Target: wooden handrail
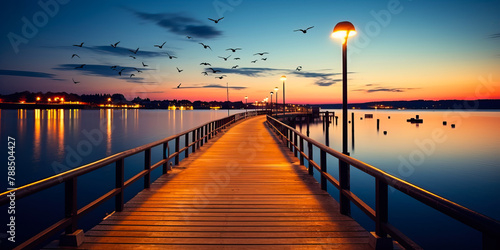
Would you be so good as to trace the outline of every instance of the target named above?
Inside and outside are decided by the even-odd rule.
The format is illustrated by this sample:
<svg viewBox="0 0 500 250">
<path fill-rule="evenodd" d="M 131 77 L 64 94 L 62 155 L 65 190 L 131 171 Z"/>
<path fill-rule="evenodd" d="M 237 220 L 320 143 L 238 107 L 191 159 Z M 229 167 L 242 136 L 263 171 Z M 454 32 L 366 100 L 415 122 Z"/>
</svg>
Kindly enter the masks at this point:
<svg viewBox="0 0 500 250">
<path fill-rule="evenodd" d="M 386 237 L 386 233 L 390 235 L 405 247 L 410 249 L 419 248 L 419 246 L 388 223 L 387 186 L 391 186 L 426 205 L 435 209 L 481 232 L 483 236 L 483 249 L 497 249 L 500 245 L 500 222 L 494 219 L 474 211 L 410 183 L 385 172 L 373 166 L 339 152 L 304 135 L 295 129 L 272 117 L 267 116 L 267 122 L 274 131 L 289 145 L 290 149 L 299 151 L 300 157 L 305 159 L 300 161 L 302 165 L 304 161 L 309 162 L 309 174 L 313 175 L 312 167 L 318 170 L 321 175 L 321 184 L 322 188 L 326 189 L 326 179 L 330 182 L 344 195 L 364 212 L 369 217 L 376 222 L 376 234 L 381 237 Z M 328 154 L 347 164 L 352 166 L 374 177 L 376 181 L 376 209 L 374 210 L 350 191 L 341 189 L 338 181 L 328 174 L 325 166 L 323 154 Z M 312 158 L 312 146 L 317 147 L 320 151 L 321 164 L 314 162 Z M 308 142 L 308 153 L 304 152 L 304 147 L 298 144 L 295 138 L 298 134 L 300 141 L 304 140 Z"/>
<path fill-rule="evenodd" d="M 178 134 L 147 144 L 112 155 L 96 161 L 67 171 L 17 188 L 0 194 L 0 206 L 6 205 L 11 200 L 7 195 L 11 192 L 16 192 L 16 200 L 32 195 L 57 185 L 65 183 L 65 218 L 52 225 L 19 245 L 14 249 L 32 248 L 40 244 L 61 230 L 66 228 L 66 234 L 71 234 L 77 230 L 76 226 L 79 218 L 111 198 L 115 197 L 115 210 L 119 212 L 123 209 L 124 201 L 123 197 L 124 189 L 136 181 L 144 177 L 144 188 L 149 188 L 151 180 L 150 175 L 151 171 L 163 165 L 164 169 L 163 174 L 166 173 L 166 165 L 170 160 L 174 159 L 176 165 L 179 165 L 179 156 L 181 152 L 186 152 L 186 158 L 189 157 L 187 153 L 191 146 L 193 152 L 202 145 L 203 140 L 207 141 L 215 135 L 235 122 L 248 117 L 258 115 L 267 114 L 267 111 L 252 111 L 236 114 L 223 118 L 205 123 L 201 125 Z M 77 178 L 81 176 L 111 164 L 116 164 L 116 183 L 115 188 L 81 208 L 77 210 Z M 144 166 L 143 170 L 127 180 L 124 180 L 124 159 L 142 152 L 145 152 Z M 159 145 L 163 145 L 163 159 L 156 163 L 151 164 L 151 149 Z M 168 144 L 171 140 L 175 141 L 175 150 L 172 154 L 164 152 L 168 149 Z M 186 137 L 186 143 L 182 149 L 179 144 L 182 136 Z M 188 142 L 190 132 L 191 133 L 192 143 Z"/>
</svg>

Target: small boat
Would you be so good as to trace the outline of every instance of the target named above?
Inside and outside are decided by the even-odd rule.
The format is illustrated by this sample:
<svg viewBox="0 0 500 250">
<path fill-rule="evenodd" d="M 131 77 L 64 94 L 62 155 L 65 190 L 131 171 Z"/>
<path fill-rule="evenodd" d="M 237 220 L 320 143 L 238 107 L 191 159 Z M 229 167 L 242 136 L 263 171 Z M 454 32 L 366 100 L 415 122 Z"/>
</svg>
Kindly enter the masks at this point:
<svg viewBox="0 0 500 250">
<path fill-rule="evenodd" d="M 423 119 L 410 118 L 412 119 L 407 119 L 407 122 L 414 123 L 423 123 Z"/>
<path fill-rule="evenodd" d="M 423 123 L 423 119 L 420 119 L 418 114 L 417 116 L 416 114 L 416 118 L 413 118 L 407 119 L 407 122 L 414 123 Z"/>
</svg>

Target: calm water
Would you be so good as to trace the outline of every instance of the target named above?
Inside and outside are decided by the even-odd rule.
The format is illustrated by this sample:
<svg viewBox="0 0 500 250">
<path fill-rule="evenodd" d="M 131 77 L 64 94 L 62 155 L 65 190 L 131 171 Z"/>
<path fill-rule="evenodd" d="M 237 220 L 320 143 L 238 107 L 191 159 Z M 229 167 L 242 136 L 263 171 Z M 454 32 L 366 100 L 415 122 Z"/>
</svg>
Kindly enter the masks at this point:
<svg viewBox="0 0 500 250">
<path fill-rule="evenodd" d="M 0 115 L 1 138 L 5 143 L 3 150 L 4 160 L 7 156 L 7 136 L 16 138 L 16 187 L 20 186 L 102 158 L 126 150 L 168 137 L 209 121 L 228 116 L 227 110 L 211 111 L 207 110 L 185 111 L 153 110 L 55 110 L 1 110 Z M 21 242 L 64 217 L 63 204 L 64 194 L 63 185 L 59 185 L 41 193 L 16 201 L 16 241 Z M 110 165 L 91 173 L 78 178 L 78 202 L 80 208 L 114 188 L 114 166 Z M 110 200 L 102 206 L 84 217 L 79 226 L 86 230 L 99 222 L 106 214 L 114 210 L 114 201 Z M 142 171 L 144 159 L 143 153 L 125 159 L 125 180 Z M 7 249 L 13 246 L 6 241 L 7 226 L 0 226 L 0 249 Z M 125 198 L 130 200 L 141 188 L 141 180 L 126 189 Z M 152 149 L 152 162 L 155 163 L 162 158 L 161 146 Z M 7 207 L 0 207 L 0 225 L 8 224 Z M 6 191 L 7 185 L 7 165 L 1 175 L 0 190 Z M 151 174 L 154 180 L 161 175 L 161 167 Z M 230 113 L 243 112 L 239 110 Z"/>
<path fill-rule="evenodd" d="M 352 134 L 352 124 L 349 124 L 349 150 L 352 156 L 389 173 L 426 189 L 441 196 L 498 220 L 500 219 L 500 200 L 497 195 L 500 190 L 500 112 L 401 111 L 357 110 L 354 113 L 354 140 Z M 390 222 L 425 248 L 473 249 L 480 244 L 480 235 L 475 231 L 417 202 L 392 188 L 389 193 L 390 205 L 389 215 Z M 356 169 L 351 169 L 351 190 L 362 199 L 374 208 L 375 200 L 375 179 Z M 341 110 L 329 110 L 339 116 L 337 125 L 333 122 L 329 127 L 329 146 L 340 152 L 342 148 L 342 119 Z M 310 137 L 322 143 L 326 143 L 326 128 L 320 123 L 310 124 Z M 359 210 L 353 208 L 353 216 L 367 228 L 374 231 L 374 224 Z M 338 178 L 338 161 L 332 157 L 328 159 L 329 173 Z M 421 124 L 410 124 L 406 120 L 418 115 L 425 121 Z M 333 186 L 329 186 L 331 194 L 337 198 L 339 193 Z M 306 134 L 306 125 L 297 124 L 296 128 Z M 364 118 L 364 114 L 373 114 L 373 118 Z M 377 131 L 377 119 L 380 119 L 380 129 Z M 349 111 L 349 121 L 351 119 L 352 111 Z M 447 121 L 447 126 L 443 125 L 443 121 Z M 451 128 L 451 124 L 455 124 L 456 128 Z"/>
<path fill-rule="evenodd" d="M 499 149 L 500 145 L 500 112 L 448 112 L 356 110 L 354 122 L 354 141 L 349 127 L 349 150 L 352 156 L 458 203 L 496 219 L 500 219 L 500 202 L 497 193 L 500 189 Z M 227 116 L 227 111 L 112 110 L 0 110 L 1 139 L 6 142 L 7 135 L 16 138 L 16 187 L 104 157 L 112 154 L 158 140 L 183 131 L 208 121 Z M 409 198 L 397 191 L 390 190 L 390 222 L 425 248 L 444 248 L 472 249 L 481 241 L 478 233 Z M 21 241 L 45 228 L 63 217 L 63 184 L 36 195 L 16 201 L 17 240 Z M 78 202 L 80 207 L 102 195 L 114 187 L 114 166 L 110 165 L 78 179 L 79 197 Z M 354 168 L 351 172 L 351 190 L 374 208 L 374 179 Z M 79 227 L 86 230 L 96 224 L 108 213 L 114 210 L 114 201 L 110 200 L 101 207 L 87 215 L 81 221 Z M 139 154 L 125 160 L 126 179 L 131 177 L 142 169 L 143 155 Z M 341 150 L 341 116 L 337 125 L 331 124 L 329 128 L 329 146 L 337 150 Z M 320 142 L 325 143 L 325 131 L 321 122 L 310 126 L 310 136 Z M 353 217 L 369 230 L 373 230 L 373 223 L 353 206 Z M 127 188 L 125 195 L 126 199 L 133 197 L 141 188 L 141 181 Z M 337 161 L 329 157 L 329 172 L 334 176 L 338 175 Z M 405 120 L 419 114 L 425 123 L 417 125 L 408 123 Z M 7 207 L 0 207 L 0 224 L 4 226 L 7 222 Z M 4 227 L 0 227 L 0 248 L 7 247 Z M 152 150 L 152 163 L 161 159 L 161 147 Z M 339 197 L 333 186 L 328 186 L 332 196 Z M 372 119 L 360 119 L 366 113 L 374 114 Z M 0 181 L 1 191 L 7 188 L 6 181 Z M 306 134 L 306 125 L 296 127 Z M 153 173 L 153 178 L 158 178 L 161 169 Z M 380 130 L 376 128 L 376 119 L 380 119 Z M 454 130 L 449 126 L 453 123 L 457 124 Z M 340 110 L 331 110 L 340 115 Z M 442 126 L 446 119 L 448 126 Z M 6 178 L 6 171 L 0 178 Z M 3 150 L 7 152 L 7 142 Z"/>
</svg>

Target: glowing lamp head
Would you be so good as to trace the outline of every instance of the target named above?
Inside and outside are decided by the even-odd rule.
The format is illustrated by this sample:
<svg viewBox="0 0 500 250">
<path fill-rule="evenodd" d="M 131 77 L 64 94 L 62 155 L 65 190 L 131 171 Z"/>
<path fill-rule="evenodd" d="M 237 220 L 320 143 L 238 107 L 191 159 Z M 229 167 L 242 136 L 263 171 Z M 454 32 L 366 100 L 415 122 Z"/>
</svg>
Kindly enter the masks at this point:
<svg viewBox="0 0 500 250">
<path fill-rule="evenodd" d="M 248 96 L 245 96 L 245 99 L 248 99 Z"/>
<path fill-rule="evenodd" d="M 283 81 L 285 81 L 286 80 L 286 76 L 284 75 L 282 76 L 281 76 L 280 80 Z"/>
<path fill-rule="evenodd" d="M 111 101 L 111 98 L 108 98 L 108 101 Z"/>
<path fill-rule="evenodd" d="M 357 32 L 356 31 L 354 25 L 350 22 L 346 21 L 342 21 L 344 22 L 340 22 L 335 26 L 331 35 L 333 38 L 337 38 L 346 39 L 349 37 L 356 35 Z"/>
<path fill-rule="evenodd" d="M 275 93 L 271 91 L 270 94 L 271 96 Z"/>
<path fill-rule="evenodd" d="M 275 92 L 278 92 L 279 88 L 278 90 L 278 87 L 276 87 L 274 88 Z"/>
<path fill-rule="evenodd" d="M 42 98 L 38 97 L 36 99 L 37 101 L 41 101 L 39 100 Z"/>
</svg>

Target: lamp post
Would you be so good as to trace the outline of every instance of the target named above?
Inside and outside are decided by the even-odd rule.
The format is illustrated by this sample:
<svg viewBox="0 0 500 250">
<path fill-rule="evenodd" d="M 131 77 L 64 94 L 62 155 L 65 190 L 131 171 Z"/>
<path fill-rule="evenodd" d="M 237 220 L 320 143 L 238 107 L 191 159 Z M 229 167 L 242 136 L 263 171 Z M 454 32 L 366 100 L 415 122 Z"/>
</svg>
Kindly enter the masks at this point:
<svg viewBox="0 0 500 250">
<path fill-rule="evenodd" d="M 286 108 L 285 99 L 285 85 L 286 77 L 284 74 L 280 79 L 282 80 L 283 84 L 283 119 L 285 119 L 285 112 Z"/>
<path fill-rule="evenodd" d="M 270 104 L 271 110 L 271 117 L 273 113 L 273 103 L 272 98 L 274 93 L 272 91 L 270 92 L 271 100 L 271 106 Z"/>
<path fill-rule="evenodd" d="M 275 100 L 276 106 L 276 115 L 278 116 L 279 109 L 278 102 L 278 95 L 279 97 L 278 93 L 278 89 L 279 91 L 278 87 L 276 87 L 274 88 L 276 95 L 276 102 Z"/>
<path fill-rule="evenodd" d="M 246 101 L 245 110 L 245 117 L 247 117 L 247 113 L 248 103 L 248 96 L 245 96 L 245 103 Z"/>
<path fill-rule="evenodd" d="M 343 21 L 336 24 L 331 35 L 332 37 L 337 38 L 343 39 L 342 50 L 342 67 L 343 84 L 342 123 L 343 138 L 342 141 L 342 153 L 349 156 L 348 147 L 348 132 L 347 95 L 347 42 L 349 37 L 353 36 L 357 33 L 353 24 L 347 21 Z M 349 200 L 346 196 L 342 194 L 342 190 L 350 190 L 350 172 L 349 165 L 343 161 L 340 161 L 339 173 L 340 191 L 340 212 L 345 215 L 350 215 L 350 204 Z"/>
</svg>

